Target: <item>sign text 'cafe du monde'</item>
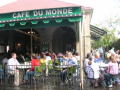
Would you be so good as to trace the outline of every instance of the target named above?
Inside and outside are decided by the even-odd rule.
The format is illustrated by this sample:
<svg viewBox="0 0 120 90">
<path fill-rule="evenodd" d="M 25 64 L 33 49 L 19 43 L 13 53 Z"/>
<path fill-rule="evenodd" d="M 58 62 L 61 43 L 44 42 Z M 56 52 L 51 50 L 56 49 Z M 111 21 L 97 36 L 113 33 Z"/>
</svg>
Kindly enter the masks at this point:
<svg viewBox="0 0 120 90">
<path fill-rule="evenodd" d="M 32 16 L 34 17 L 39 16 L 44 16 L 42 15 L 46 16 L 55 15 L 59 15 L 72 14 L 73 12 L 73 8 L 61 8 L 59 9 L 52 9 L 46 10 L 48 9 L 44 10 L 37 10 L 31 11 L 17 12 L 13 13 L 12 17 L 15 18 L 29 17 Z"/>
</svg>

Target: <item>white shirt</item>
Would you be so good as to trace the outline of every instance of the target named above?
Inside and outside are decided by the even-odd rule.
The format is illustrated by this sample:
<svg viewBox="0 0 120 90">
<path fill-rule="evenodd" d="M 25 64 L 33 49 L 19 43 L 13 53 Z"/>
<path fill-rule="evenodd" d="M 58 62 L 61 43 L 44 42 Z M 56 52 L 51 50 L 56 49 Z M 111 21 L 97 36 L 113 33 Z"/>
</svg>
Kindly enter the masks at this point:
<svg viewBox="0 0 120 90">
<path fill-rule="evenodd" d="M 50 56 L 46 56 L 46 65 L 48 65 L 48 63 L 51 59 L 51 57 Z"/>
<path fill-rule="evenodd" d="M 72 57 L 72 59 L 76 66 L 78 64 L 77 59 L 74 57 Z"/>
<path fill-rule="evenodd" d="M 98 79 L 99 78 L 100 72 L 99 72 L 100 71 L 99 65 L 95 63 L 92 62 L 92 64 L 87 66 L 90 67 L 91 69 L 87 68 L 87 69 L 89 69 L 89 70 L 86 70 L 88 78 L 94 78 L 94 79 Z M 91 70 L 92 69 L 92 70 Z M 90 70 L 91 70 L 91 71 Z"/>
<path fill-rule="evenodd" d="M 85 59 L 84 62 L 84 67 L 88 66 L 89 59 Z"/>
<path fill-rule="evenodd" d="M 16 70 L 16 69 L 20 64 L 17 59 L 11 58 L 8 60 L 7 66 L 8 64 L 8 70 Z"/>
</svg>

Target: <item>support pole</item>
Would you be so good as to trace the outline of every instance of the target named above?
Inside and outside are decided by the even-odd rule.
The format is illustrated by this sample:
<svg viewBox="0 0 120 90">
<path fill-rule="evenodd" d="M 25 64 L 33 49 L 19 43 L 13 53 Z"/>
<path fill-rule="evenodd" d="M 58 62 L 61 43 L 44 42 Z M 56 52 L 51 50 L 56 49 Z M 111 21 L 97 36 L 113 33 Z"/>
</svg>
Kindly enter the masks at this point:
<svg viewBox="0 0 120 90">
<path fill-rule="evenodd" d="M 33 50 L 32 45 L 32 41 L 33 43 L 32 36 L 32 27 L 30 32 L 31 36 L 31 42 L 30 46 L 31 44 L 31 49 L 30 54 L 31 52 L 31 59 L 32 57 Z"/>
<path fill-rule="evenodd" d="M 80 60 L 80 77 L 81 81 L 80 84 L 81 90 L 85 89 L 84 88 L 84 80 L 82 79 L 84 79 L 83 66 L 83 34 L 82 21 L 80 21 L 78 25 L 80 26 L 78 26 L 79 34 L 79 46 Z"/>
</svg>

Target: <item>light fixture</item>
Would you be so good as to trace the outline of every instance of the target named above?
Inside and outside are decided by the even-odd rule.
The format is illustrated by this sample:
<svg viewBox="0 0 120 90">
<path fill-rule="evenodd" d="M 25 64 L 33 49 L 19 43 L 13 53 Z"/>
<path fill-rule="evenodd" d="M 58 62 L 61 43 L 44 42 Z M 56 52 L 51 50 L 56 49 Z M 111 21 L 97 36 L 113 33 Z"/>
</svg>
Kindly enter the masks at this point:
<svg viewBox="0 0 120 90">
<path fill-rule="evenodd" d="M 22 43 L 17 43 L 17 47 L 18 45 L 20 48 L 21 44 Z"/>
</svg>

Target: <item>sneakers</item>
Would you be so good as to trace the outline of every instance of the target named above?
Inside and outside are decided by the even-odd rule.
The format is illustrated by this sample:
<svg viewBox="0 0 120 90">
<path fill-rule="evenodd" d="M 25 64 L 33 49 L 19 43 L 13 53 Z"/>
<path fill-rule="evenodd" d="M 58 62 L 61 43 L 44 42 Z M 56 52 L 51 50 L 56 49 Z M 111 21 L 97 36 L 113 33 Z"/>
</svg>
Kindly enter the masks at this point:
<svg viewBox="0 0 120 90">
<path fill-rule="evenodd" d="M 114 86 L 112 85 L 107 86 L 110 88 Z"/>
</svg>

